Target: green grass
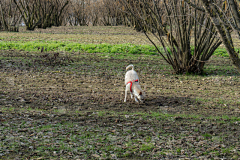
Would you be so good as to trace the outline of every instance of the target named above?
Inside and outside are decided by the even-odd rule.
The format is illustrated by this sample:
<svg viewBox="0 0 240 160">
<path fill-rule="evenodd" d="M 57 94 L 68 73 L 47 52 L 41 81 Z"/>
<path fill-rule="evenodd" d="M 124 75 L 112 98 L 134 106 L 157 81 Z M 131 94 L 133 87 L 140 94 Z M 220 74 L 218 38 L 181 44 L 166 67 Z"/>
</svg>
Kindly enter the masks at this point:
<svg viewBox="0 0 240 160">
<path fill-rule="evenodd" d="M 229 56 L 225 48 L 219 48 L 213 53 L 216 55 L 225 57 L 229 57 Z"/>
<path fill-rule="evenodd" d="M 28 51 L 38 51 L 44 48 L 44 51 L 58 51 L 77 52 L 98 53 L 120 53 L 129 54 L 127 53 L 134 54 L 146 54 L 153 55 L 157 54 L 157 53 L 156 49 L 152 46 L 148 45 L 142 45 L 128 44 L 130 43 L 124 44 L 117 44 L 115 45 L 103 43 L 101 44 L 81 44 L 74 42 L 70 42 L 50 41 L 30 41 L 26 42 L 22 41 L 1 41 L 0 44 L 0 48 L 3 50 L 7 50 L 12 49 Z"/>
<path fill-rule="evenodd" d="M 151 143 L 145 143 L 147 144 L 142 144 L 142 146 L 140 148 L 141 151 L 151 151 L 154 147 L 155 146 Z"/>
<path fill-rule="evenodd" d="M 158 53 L 154 46 L 150 45 L 139 45 L 127 43 L 125 44 L 109 44 L 105 43 L 99 44 L 90 44 L 92 43 L 86 44 L 81 44 L 76 42 L 60 41 L 49 41 L 40 40 L 36 41 L 0 41 L 0 48 L 3 50 L 9 50 L 11 49 L 29 51 L 40 51 L 43 47 L 45 52 L 46 51 L 64 51 L 68 52 L 95 53 L 112 53 L 133 54 L 142 54 L 153 55 L 157 55 Z M 226 49 L 222 48 L 218 48 L 215 52 L 214 54 L 219 56 L 228 57 L 228 55 Z M 163 52 L 163 50 L 160 46 L 159 50 Z"/>
<path fill-rule="evenodd" d="M 211 139 L 212 137 L 213 136 L 207 133 L 206 133 L 202 135 L 204 136 L 203 137 L 206 139 Z"/>
</svg>

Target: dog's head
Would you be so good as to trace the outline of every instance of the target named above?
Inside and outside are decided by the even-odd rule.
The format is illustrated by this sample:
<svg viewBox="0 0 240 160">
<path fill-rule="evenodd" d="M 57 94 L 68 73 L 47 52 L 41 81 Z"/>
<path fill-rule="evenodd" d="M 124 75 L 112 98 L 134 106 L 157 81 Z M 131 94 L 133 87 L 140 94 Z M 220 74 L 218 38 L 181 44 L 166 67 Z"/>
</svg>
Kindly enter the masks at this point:
<svg viewBox="0 0 240 160">
<path fill-rule="evenodd" d="M 144 96 L 142 91 L 141 90 L 137 96 L 138 99 L 142 102 L 144 102 Z"/>
<path fill-rule="evenodd" d="M 144 94 L 140 86 L 141 85 L 134 84 L 134 95 L 142 102 L 144 102 Z"/>
</svg>

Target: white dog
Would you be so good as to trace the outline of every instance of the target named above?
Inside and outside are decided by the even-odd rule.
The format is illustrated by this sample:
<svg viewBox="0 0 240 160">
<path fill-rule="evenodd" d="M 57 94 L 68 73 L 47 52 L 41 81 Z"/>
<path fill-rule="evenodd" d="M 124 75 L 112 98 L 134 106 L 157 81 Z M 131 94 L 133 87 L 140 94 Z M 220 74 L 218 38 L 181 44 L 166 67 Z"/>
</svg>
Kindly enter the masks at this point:
<svg viewBox="0 0 240 160">
<path fill-rule="evenodd" d="M 134 66 L 132 64 L 126 67 L 126 70 L 130 69 L 128 68 L 132 68 L 132 70 L 127 71 L 125 77 L 125 83 L 126 87 L 125 92 L 125 97 L 124 102 L 126 102 L 127 95 L 127 91 L 130 91 L 131 97 L 132 99 L 134 95 L 134 97 L 136 102 L 138 102 L 138 98 L 141 102 L 143 102 L 144 96 L 143 97 L 143 92 L 139 84 L 139 78 L 136 72 L 135 70 L 134 72 Z"/>
</svg>

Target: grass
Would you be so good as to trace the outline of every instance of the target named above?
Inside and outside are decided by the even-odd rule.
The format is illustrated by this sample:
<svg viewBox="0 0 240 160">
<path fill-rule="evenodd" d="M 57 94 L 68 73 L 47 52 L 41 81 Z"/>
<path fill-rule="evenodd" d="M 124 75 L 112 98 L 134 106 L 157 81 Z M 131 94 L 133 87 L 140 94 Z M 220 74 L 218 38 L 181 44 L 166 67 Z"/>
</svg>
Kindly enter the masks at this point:
<svg viewBox="0 0 240 160">
<path fill-rule="evenodd" d="M 207 133 L 202 136 L 206 139 L 211 139 L 212 137 L 212 135 L 211 135 Z"/>
<path fill-rule="evenodd" d="M 3 50 L 8 50 L 12 49 L 28 51 L 40 51 L 43 47 L 44 51 L 59 51 L 76 52 L 85 53 L 83 52 L 90 53 L 109 53 L 138 54 L 145 54 L 156 55 L 157 53 L 156 49 L 152 46 L 148 45 L 144 45 L 124 44 L 115 44 L 117 45 L 109 44 L 80 44 L 75 42 L 71 42 L 51 41 L 30 41 L 26 42 L 22 41 L 11 41 L 7 42 L 5 41 L 1 41 L 0 44 L 0 48 Z"/>
<path fill-rule="evenodd" d="M 154 46 L 150 45 L 138 45 L 129 43 L 123 44 L 109 44 L 105 43 L 97 44 L 82 44 L 75 42 L 63 41 L 51 41 L 39 40 L 37 41 L 0 41 L 0 48 L 3 50 L 12 50 L 10 49 L 29 51 L 39 51 L 43 49 L 45 51 L 53 51 L 57 52 L 62 51 L 68 52 L 91 53 L 110 53 L 117 54 L 115 53 L 128 54 L 141 54 L 154 55 L 158 55 L 158 53 Z M 215 51 L 214 55 L 222 56 L 225 57 L 229 57 L 226 51 L 226 49 L 219 48 Z M 163 51 L 163 48 L 159 47 L 159 51 Z"/>
<path fill-rule="evenodd" d="M 152 151 L 152 150 L 154 147 L 155 146 L 151 143 L 145 143 L 147 144 L 143 144 L 140 148 L 140 151 L 146 151 L 144 152 Z"/>
</svg>

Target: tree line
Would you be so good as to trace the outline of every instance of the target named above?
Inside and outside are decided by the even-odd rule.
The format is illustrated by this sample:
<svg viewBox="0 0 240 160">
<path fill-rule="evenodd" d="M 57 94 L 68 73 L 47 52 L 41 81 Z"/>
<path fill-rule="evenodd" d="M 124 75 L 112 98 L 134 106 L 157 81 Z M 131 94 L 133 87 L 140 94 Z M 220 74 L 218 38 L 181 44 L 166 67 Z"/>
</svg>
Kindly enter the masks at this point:
<svg viewBox="0 0 240 160">
<path fill-rule="evenodd" d="M 87 26 L 91 25 L 95 26 L 100 25 L 110 26 L 119 25 L 125 24 L 125 15 L 120 9 L 120 2 L 117 0 L 0 0 L 0 12 L 1 16 L 0 21 L 0 28 L 3 30 L 13 31 L 17 31 L 20 22 L 25 24 L 27 30 L 33 30 L 37 27 L 46 29 L 45 28 L 53 26 L 71 25 L 74 26 Z"/>
<path fill-rule="evenodd" d="M 143 32 L 156 48 L 161 56 L 171 65 L 176 73 L 203 73 L 203 69 L 205 64 L 210 58 L 218 47 L 223 43 L 235 67 L 240 73 L 240 60 L 235 48 L 231 34 L 234 31 L 240 38 L 240 12 L 239 10 L 240 0 L 0 0 L 0 29 L 10 31 L 18 31 L 18 27 L 20 23 L 24 23 L 27 30 L 33 30 L 37 27 L 44 28 L 55 26 L 69 25 L 76 26 L 102 25 L 109 26 L 121 25 L 132 26 L 138 31 Z M 153 42 L 150 35 L 156 37 L 163 48 L 159 48 L 157 44 Z"/>
</svg>

